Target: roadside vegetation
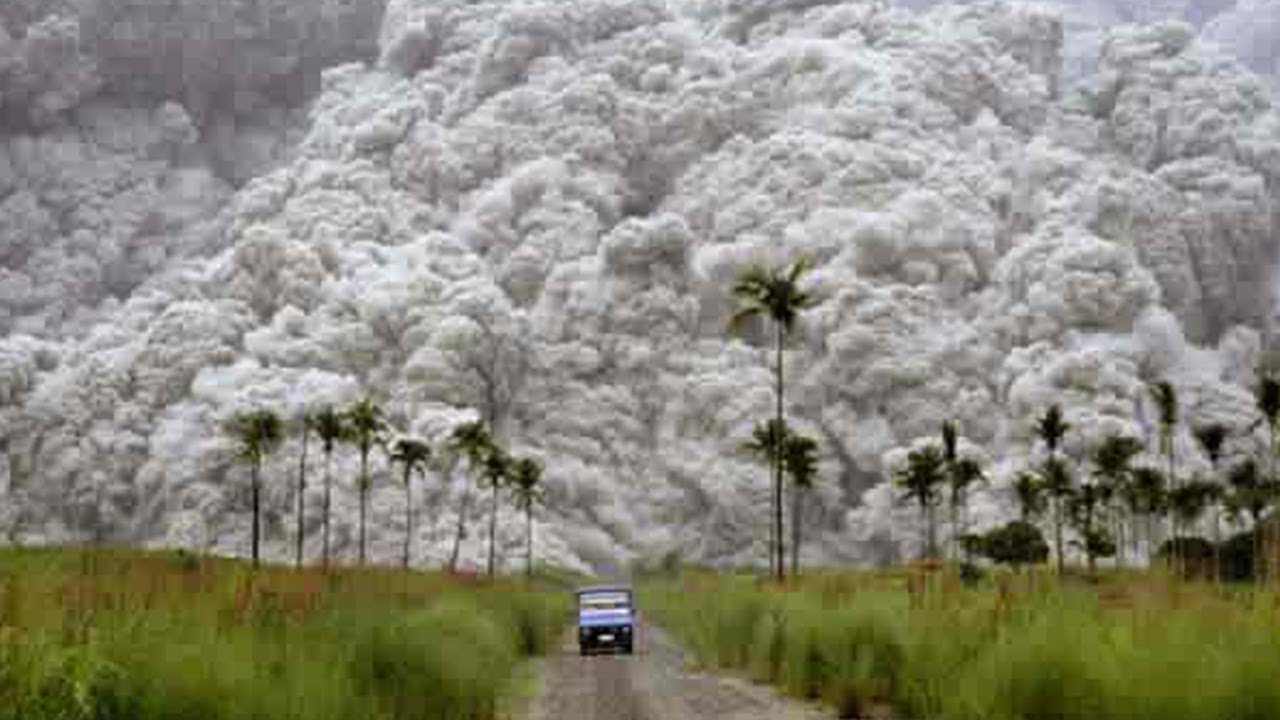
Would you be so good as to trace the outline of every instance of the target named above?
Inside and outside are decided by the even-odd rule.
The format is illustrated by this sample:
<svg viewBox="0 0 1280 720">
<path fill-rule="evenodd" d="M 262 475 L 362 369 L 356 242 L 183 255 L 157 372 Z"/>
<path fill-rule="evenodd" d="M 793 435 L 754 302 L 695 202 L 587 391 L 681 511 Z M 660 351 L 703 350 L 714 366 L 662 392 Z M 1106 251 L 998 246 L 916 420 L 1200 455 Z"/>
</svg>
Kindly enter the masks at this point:
<svg viewBox="0 0 1280 720">
<path fill-rule="evenodd" d="M 927 588 L 911 570 L 881 573 L 813 574 L 782 587 L 744 576 L 695 574 L 647 583 L 641 599 L 644 610 L 683 641 L 700 663 L 712 668 L 732 670 L 777 686 L 793 697 L 823 700 L 844 717 L 896 717 L 935 720 L 1042 720 L 1046 718 L 1186 720 L 1280 718 L 1280 595 L 1245 588 L 1225 589 L 1206 584 L 1187 584 L 1153 574 L 1110 573 L 1095 582 L 1073 575 L 1061 580 L 1050 572 L 1016 574 L 1005 571 L 967 588 L 956 573 L 936 575 L 937 584 Z"/>
<path fill-rule="evenodd" d="M 361 718 L 372 720 L 493 719 L 519 660 L 543 653 L 559 635 L 569 618 L 565 585 L 546 579 L 480 582 L 464 577 L 376 569 L 302 570 L 264 567 L 179 553 L 151 554 L 106 549 L 0 550 L 0 720 L 313 720 Z"/>
</svg>

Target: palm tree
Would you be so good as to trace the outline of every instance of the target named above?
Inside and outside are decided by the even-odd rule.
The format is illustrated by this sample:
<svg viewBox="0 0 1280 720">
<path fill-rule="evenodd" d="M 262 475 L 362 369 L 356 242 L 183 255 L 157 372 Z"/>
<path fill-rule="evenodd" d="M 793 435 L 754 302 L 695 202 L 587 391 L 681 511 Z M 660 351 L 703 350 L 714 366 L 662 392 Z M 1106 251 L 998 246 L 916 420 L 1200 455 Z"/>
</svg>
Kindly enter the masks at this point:
<svg viewBox="0 0 1280 720">
<path fill-rule="evenodd" d="M 1222 455 L 1226 440 L 1232 435 L 1229 427 L 1220 423 L 1211 423 L 1195 427 L 1194 434 L 1211 465 L 1214 483 L 1213 489 L 1209 491 L 1207 499 L 1213 512 L 1214 564 L 1214 580 L 1220 580 L 1221 572 L 1221 526 L 1222 502 L 1225 497 L 1220 470 Z"/>
<path fill-rule="evenodd" d="M 1256 406 L 1269 429 L 1269 444 L 1268 469 L 1266 481 L 1269 485 L 1277 483 L 1276 464 L 1277 455 L 1280 454 L 1280 381 L 1269 371 L 1260 376 L 1255 389 Z M 1257 532 L 1266 534 L 1266 526 L 1258 526 Z M 1264 572 L 1269 572 L 1269 568 L 1265 564 L 1261 566 Z"/>
<path fill-rule="evenodd" d="M 465 455 L 468 460 L 468 471 L 474 483 L 482 469 L 483 462 L 493 444 L 491 435 L 482 421 L 471 421 L 457 426 L 452 432 L 449 443 L 452 451 Z M 465 485 L 460 506 L 454 543 L 448 567 L 449 572 L 456 572 L 462 540 L 466 534 L 465 519 L 470 507 L 471 485 Z"/>
<path fill-rule="evenodd" d="M 493 445 L 485 457 L 483 463 L 485 476 L 492 490 L 492 499 L 489 529 L 489 539 L 487 573 L 492 578 L 496 573 L 496 528 L 499 505 L 499 497 L 500 489 L 509 481 L 512 470 L 513 461 L 509 454 L 499 446 Z"/>
<path fill-rule="evenodd" d="M 942 447 L 944 459 L 944 464 L 949 488 L 954 483 L 955 469 L 958 458 L 958 424 L 953 420 L 948 419 L 942 423 L 941 428 Z M 952 487 L 950 507 L 950 517 L 953 553 L 957 552 L 956 541 L 958 535 L 957 524 L 957 511 L 956 496 Z"/>
<path fill-rule="evenodd" d="M 403 479 L 405 491 L 405 532 L 402 562 L 402 567 L 406 569 L 411 565 L 411 541 L 413 534 L 414 519 L 411 486 L 413 470 L 422 471 L 432 454 L 429 444 L 421 440 L 410 438 L 398 438 L 393 445 L 389 461 L 393 464 L 402 464 L 404 472 Z"/>
<path fill-rule="evenodd" d="M 348 409 L 345 415 L 350 432 L 350 441 L 356 445 L 360 455 L 361 467 L 358 487 L 359 491 L 359 561 L 363 566 L 367 559 L 367 521 L 368 497 L 371 486 L 371 479 L 368 469 L 368 458 L 374 446 L 381 443 L 388 425 L 380 407 L 369 398 L 365 398 Z"/>
<path fill-rule="evenodd" d="M 791 434 L 785 422 L 774 419 L 756 423 L 752 432 L 752 439 L 743 445 L 743 449 L 752 454 L 765 460 L 771 468 L 775 467 L 781 462 L 786 443 L 786 438 Z M 770 529 L 769 548 L 769 561 L 771 569 L 776 576 L 775 564 L 777 560 L 774 550 L 777 545 L 777 534 L 782 527 L 771 521 L 769 525 Z M 771 493 L 770 515 L 773 513 L 773 498 Z"/>
<path fill-rule="evenodd" d="M 1057 453 L 1066 434 L 1072 426 L 1065 420 L 1061 406 L 1055 403 L 1051 405 L 1035 424 L 1036 434 L 1044 444 L 1048 452 L 1048 457 L 1042 471 L 1042 476 L 1046 491 L 1050 497 L 1055 531 L 1055 551 L 1057 558 L 1057 571 L 1060 576 L 1064 569 L 1064 553 L 1063 534 L 1066 506 L 1074 487 L 1069 465 L 1057 457 Z"/>
<path fill-rule="evenodd" d="M 1160 430 L 1159 439 L 1160 452 L 1164 455 L 1167 461 L 1167 480 L 1171 493 L 1176 490 L 1179 484 L 1176 472 L 1175 435 L 1179 417 L 1179 406 L 1176 388 L 1169 381 L 1162 381 L 1151 386 L 1150 392 L 1158 410 Z M 1175 540 L 1179 532 L 1177 519 L 1170 515 L 1170 530 Z M 1172 557 L 1176 566 L 1179 562 L 1176 549 Z"/>
<path fill-rule="evenodd" d="M 926 529 L 925 541 L 921 559 L 932 559 L 937 557 L 936 528 L 934 512 L 939 496 L 939 488 L 946 480 L 944 452 L 932 444 L 928 444 L 909 452 L 906 465 L 898 470 L 894 478 L 897 485 L 905 490 L 904 501 L 914 501 L 920 509 L 922 521 Z"/>
<path fill-rule="evenodd" d="M 1254 540 L 1254 572 L 1257 579 L 1261 581 L 1266 569 L 1262 536 L 1264 526 L 1263 521 L 1266 511 L 1277 496 L 1278 487 L 1276 482 L 1264 477 L 1258 468 L 1257 462 L 1251 458 L 1235 466 L 1228 474 L 1228 484 L 1230 488 L 1227 500 L 1231 506 L 1247 514 L 1252 521 Z"/>
<path fill-rule="evenodd" d="M 1072 426 L 1065 421 L 1063 411 L 1059 405 L 1053 404 L 1048 409 L 1044 415 L 1038 419 L 1035 426 L 1037 434 L 1044 443 L 1048 451 L 1050 457 L 1055 456 L 1066 434 Z"/>
<path fill-rule="evenodd" d="M 1139 516 L 1144 520 L 1142 534 L 1147 545 L 1149 556 L 1154 543 L 1155 531 L 1153 526 L 1154 518 L 1163 516 L 1167 508 L 1167 496 L 1165 475 L 1160 469 L 1148 466 L 1139 466 L 1131 470 L 1123 492 L 1122 499 L 1136 525 Z M 1138 545 L 1137 537 L 1138 533 L 1135 527 L 1134 536 L 1135 555 Z"/>
<path fill-rule="evenodd" d="M 947 474 L 947 481 L 949 492 L 950 519 L 952 530 L 953 541 L 956 545 L 956 554 L 959 554 L 958 538 L 962 535 L 963 525 L 966 521 L 965 515 L 967 510 L 967 494 L 969 487 L 979 482 L 985 482 L 986 478 L 981 465 L 978 461 L 972 458 L 961 458 L 953 462 Z"/>
<path fill-rule="evenodd" d="M 1081 487 L 1076 499 L 1076 513 L 1091 575 L 1096 570 L 1096 557 L 1107 555 L 1106 548 L 1115 549 L 1114 541 L 1095 525 L 1098 517 L 1118 494 L 1124 493 L 1130 479 L 1130 463 L 1143 449 L 1141 442 L 1134 438 L 1120 435 L 1108 435 L 1093 454 L 1094 481 Z"/>
<path fill-rule="evenodd" d="M 1080 536 L 1079 546 L 1086 554 L 1088 570 L 1091 575 L 1096 572 L 1096 558 L 1110 556 L 1115 550 L 1114 542 L 1107 531 L 1098 524 L 1100 515 L 1108 501 L 1107 486 L 1097 482 L 1089 482 L 1081 485 L 1073 495 L 1070 502 L 1071 514 L 1072 519 Z"/>
<path fill-rule="evenodd" d="M 752 267 L 738 279 L 732 290 L 739 303 L 739 308 L 730 321 L 731 331 L 751 318 L 766 316 L 773 321 L 775 333 L 776 362 L 775 371 L 776 398 L 776 420 L 781 425 L 784 421 L 784 386 L 783 349 L 788 335 L 794 326 L 800 312 L 814 304 L 813 298 L 799 288 L 800 278 L 809 267 L 809 262 L 802 258 L 786 268 L 770 270 L 760 266 Z M 784 551 L 782 537 L 782 481 L 783 469 L 780 454 L 773 461 L 774 487 L 772 506 L 776 555 L 774 560 L 777 580 L 785 578 Z"/>
<path fill-rule="evenodd" d="M 1171 491 L 1169 498 L 1169 511 L 1181 528 L 1193 527 L 1202 517 L 1216 488 L 1212 483 L 1198 480 L 1193 480 Z M 1188 572 L 1188 559 L 1179 547 L 1185 543 L 1176 534 L 1168 548 L 1172 556 L 1178 560 L 1175 570 L 1180 577 Z"/>
<path fill-rule="evenodd" d="M 540 488 L 543 471 L 542 466 L 536 461 L 530 458 L 522 458 L 514 462 L 511 472 L 511 479 L 517 508 L 523 511 L 526 517 L 526 550 L 527 556 L 526 571 L 527 577 L 532 577 L 534 564 L 533 543 L 533 506 L 543 498 Z"/>
<path fill-rule="evenodd" d="M 1076 484 L 1070 464 L 1062 457 L 1051 455 L 1044 463 L 1042 471 L 1042 480 L 1044 489 L 1050 500 L 1054 530 L 1054 542 L 1057 561 L 1057 571 L 1060 576 L 1064 571 L 1065 554 L 1064 531 L 1070 502 L 1076 491 Z"/>
<path fill-rule="evenodd" d="M 1046 506 L 1046 491 L 1044 483 L 1036 474 L 1029 472 L 1021 472 L 1016 477 L 1011 487 L 1014 497 L 1019 509 L 1019 516 L 1022 521 L 1030 524 L 1044 513 Z"/>
<path fill-rule="evenodd" d="M 260 560 L 261 473 L 261 466 L 265 459 L 283 440 L 283 423 L 275 412 L 263 408 L 252 411 L 239 413 L 234 417 L 230 430 L 239 443 L 238 458 L 249 464 L 251 473 L 252 513 L 251 549 L 253 567 L 258 568 Z"/>
<path fill-rule="evenodd" d="M 300 421 L 302 433 L 302 444 L 300 460 L 297 493 L 296 534 L 296 547 L 295 566 L 300 569 L 303 562 L 304 538 L 304 513 L 306 484 L 308 439 L 313 427 L 313 416 L 309 413 L 304 411 Z"/>
<path fill-rule="evenodd" d="M 331 468 L 333 451 L 338 443 L 345 441 L 348 436 L 348 430 L 344 416 L 331 405 L 322 408 L 311 417 L 313 429 L 322 443 L 325 459 L 324 497 L 323 504 L 323 530 L 322 565 L 327 568 L 330 561 L 330 531 L 332 475 Z"/>
<path fill-rule="evenodd" d="M 808 436 L 792 433 L 786 435 L 783 441 L 782 456 L 783 464 L 792 482 L 792 506 L 791 519 L 792 527 L 791 566 L 793 575 L 798 577 L 800 568 L 800 553 L 802 537 L 802 525 L 801 518 L 803 494 L 811 490 L 817 477 L 818 463 L 818 441 Z"/>
</svg>

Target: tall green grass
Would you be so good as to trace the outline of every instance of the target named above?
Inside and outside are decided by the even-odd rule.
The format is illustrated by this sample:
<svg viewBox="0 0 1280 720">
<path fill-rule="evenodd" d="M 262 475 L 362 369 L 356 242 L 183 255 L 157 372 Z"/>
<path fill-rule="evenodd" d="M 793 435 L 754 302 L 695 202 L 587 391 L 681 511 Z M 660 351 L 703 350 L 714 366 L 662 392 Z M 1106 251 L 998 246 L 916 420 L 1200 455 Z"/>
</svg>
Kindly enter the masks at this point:
<svg viewBox="0 0 1280 720">
<path fill-rule="evenodd" d="M 566 593 L 557 587 L 538 587 L 512 582 L 483 583 L 424 574 L 347 570 L 327 574 L 270 569 L 254 573 L 236 563 L 173 555 L 45 550 L 0 552 L 0 720 L 335 720 L 359 717 L 373 720 L 490 719 L 519 659 L 544 652 L 568 620 Z"/>
<path fill-rule="evenodd" d="M 1162 592 L 1143 588 L 1067 586 L 935 590 L 924 603 L 885 579 L 864 588 L 856 579 L 818 578 L 798 588 L 775 589 L 745 578 L 696 576 L 648 584 L 642 599 L 649 614 L 684 640 L 698 659 L 707 665 L 738 670 L 796 697 L 824 700 L 846 718 L 891 709 L 897 716 L 926 720 L 1033 720 L 1076 718 L 1094 720 L 1227 720 L 1280 718 L 1280 598 L 1270 594 L 1226 595 L 1208 588 Z"/>
</svg>

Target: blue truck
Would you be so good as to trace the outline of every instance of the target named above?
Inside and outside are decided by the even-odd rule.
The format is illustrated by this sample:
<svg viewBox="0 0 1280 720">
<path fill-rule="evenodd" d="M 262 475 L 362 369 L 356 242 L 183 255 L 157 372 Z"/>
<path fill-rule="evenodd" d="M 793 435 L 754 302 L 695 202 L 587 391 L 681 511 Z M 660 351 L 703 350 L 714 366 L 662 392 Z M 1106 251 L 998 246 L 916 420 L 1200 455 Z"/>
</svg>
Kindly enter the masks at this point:
<svg viewBox="0 0 1280 720">
<path fill-rule="evenodd" d="M 580 653 L 585 656 L 604 649 L 630 655 L 633 651 L 636 632 L 632 590 L 628 586 L 610 585 L 579 588 L 577 594 L 579 639 Z"/>
</svg>

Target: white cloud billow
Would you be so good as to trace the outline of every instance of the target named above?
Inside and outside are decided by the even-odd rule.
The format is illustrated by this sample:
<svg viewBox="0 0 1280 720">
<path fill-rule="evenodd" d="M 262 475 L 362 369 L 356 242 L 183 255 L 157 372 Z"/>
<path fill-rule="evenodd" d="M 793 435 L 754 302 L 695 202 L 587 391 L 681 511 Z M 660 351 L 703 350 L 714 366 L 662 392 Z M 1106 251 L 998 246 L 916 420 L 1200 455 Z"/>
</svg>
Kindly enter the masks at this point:
<svg viewBox="0 0 1280 720">
<path fill-rule="evenodd" d="M 320 77 L 304 135 L 276 168 L 245 183 L 221 170 L 200 102 L 167 96 L 148 109 L 103 99 L 47 101 L 63 124 L 6 136 L 0 155 L 0 417 L 28 507 L 25 537 L 60 539 L 105 526 L 116 538 L 244 552 L 243 474 L 219 425 L 237 409 L 266 404 L 294 417 L 305 407 L 373 394 L 405 430 L 438 442 L 488 397 L 475 362 L 491 361 L 503 438 L 546 463 L 549 505 L 538 519 L 538 545 L 552 560 L 582 568 L 675 549 L 709 562 L 761 563 L 768 474 L 740 446 L 773 405 L 764 334 L 727 337 L 731 280 L 754 261 L 812 257 L 811 289 L 821 302 L 802 317 L 789 358 L 789 415 L 823 440 L 822 475 L 811 522 L 813 559 L 866 560 L 909 551 L 917 541 L 910 508 L 890 510 L 896 492 L 882 482 L 898 455 L 952 416 L 988 462 L 994 485 L 975 494 L 974 523 L 993 523 L 1010 509 L 1001 487 L 1034 451 L 1030 418 L 1056 399 L 1080 431 L 1067 444 L 1078 455 L 1105 430 L 1152 431 L 1146 383 L 1167 374 L 1181 386 L 1187 411 L 1245 424 L 1246 391 L 1272 312 L 1272 269 L 1280 195 L 1280 118 L 1263 84 L 1174 22 L 1118 29 L 1099 41 L 1088 73 L 1064 77 L 1064 23 L 1059 9 L 1004 3 L 937 7 L 920 16 L 879 2 L 390 2 L 371 63 L 330 66 Z M 419 539 L 424 562 L 447 559 L 466 475 L 461 465 L 434 467 Z M 374 556 L 396 557 L 400 493 L 382 458 L 375 459 Z M 351 552 L 355 461 L 349 449 L 334 464 L 340 487 L 338 550 Z M 314 53 L 285 45 L 205 87 L 245 82 L 251 68 L 288 68 Z M 267 464 L 273 502 L 282 508 L 296 470 L 296 439 Z M 512 510 L 504 511 L 503 557 L 513 567 L 521 537 Z M 286 524 L 268 517 L 270 553 L 287 556 Z M 464 563 L 483 559 L 482 532 L 463 542 Z M 45 79 L 60 98 L 74 95 L 75 82 Z"/>
</svg>

